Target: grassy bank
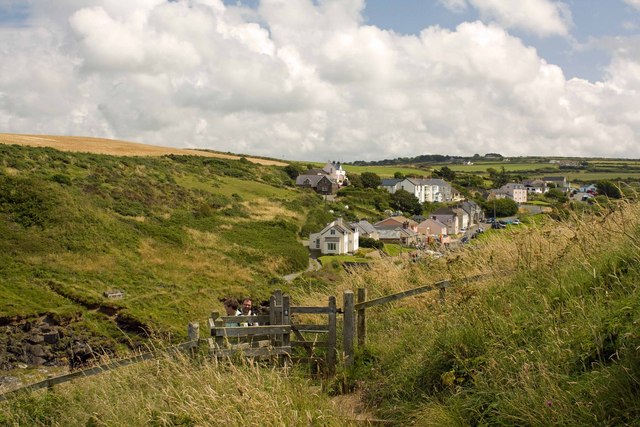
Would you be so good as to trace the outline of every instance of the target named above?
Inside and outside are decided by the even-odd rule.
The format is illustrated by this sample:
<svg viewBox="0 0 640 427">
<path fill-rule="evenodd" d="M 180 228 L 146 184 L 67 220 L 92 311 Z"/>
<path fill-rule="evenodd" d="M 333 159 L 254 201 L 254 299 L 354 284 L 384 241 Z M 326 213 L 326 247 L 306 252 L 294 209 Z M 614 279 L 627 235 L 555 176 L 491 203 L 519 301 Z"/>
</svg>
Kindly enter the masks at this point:
<svg viewBox="0 0 640 427">
<path fill-rule="evenodd" d="M 562 222 L 550 221 L 496 233 L 456 256 L 454 265 L 451 257 L 440 265 L 373 268 L 351 278 L 345 287 L 367 287 L 372 297 L 447 277 L 462 278 L 480 273 L 490 274 L 489 278 L 466 284 L 460 281 L 448 294 L 446 305 L 439 305 L 434 294 L 405 300 L 388 307 L 369 311 L 369 345 L 347 377 L 363 388 L 368 404 L 378 409 L 378 416 L 391 420 L 395 425 L 623 425 L 636 424 L 640 418 L 638 399 L 640 392 L 640 269 L 640 210 L 637 204 L 624 204 L 616 211 L 604 210 L 596 216 L 573 216 Z"/>
</svg>

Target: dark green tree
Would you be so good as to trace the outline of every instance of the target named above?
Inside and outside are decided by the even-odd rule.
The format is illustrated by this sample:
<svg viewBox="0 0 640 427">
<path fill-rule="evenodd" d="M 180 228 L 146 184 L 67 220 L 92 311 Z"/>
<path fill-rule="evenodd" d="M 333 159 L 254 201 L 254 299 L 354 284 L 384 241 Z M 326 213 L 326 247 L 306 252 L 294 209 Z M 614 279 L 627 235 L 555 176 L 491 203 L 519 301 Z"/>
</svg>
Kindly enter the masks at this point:
<svg viewBox="0 0 640 427">
<path fill-rule="evenodd" d="M 495 199 L 488 201 L 482 201 L 481 205 L 487 217 L 493 217 L 495 212 L 495 217 L 503 217 L 515 215 L 518 211 L 518 206 L 516 202 L 511 199 L 506 198 L 504 199 Z"/>
<path fill-rule="evenodd" d="M 349 181 L 349 186 L 355 188 L 363 188 L 363 185 L 360 174 L 350 174 L 348 175 Z"/>
<path fill-rule="evenodd" d="M 395 192 L 391 197 L 391 207 L 398 210 L 416 215 L 422 214 L 422 206 L 419 201 L 414 195 L 410 193 L 405 190 L 400 189 Z"/>
<path fill-rule="evenodd" d="M 404 179 L 405 177 L 405 176 L 402 172 L 398 171 L 397 170 L 394 174 L 394 178 L 399 179 Z"/>
<path fill-rule="evenodd" d="M 381 179 L 376 173 L 370 172 L 363 172 L 361 175 L 361 179 L 363 187 L 366 188 L 376 188 L 380 186 L 381 184 Z"/>
<path fill-rule="evenodd" d="M 623 196 L 619 188 L 615 184 L 607 180 L 603 180 L 596 183 L 597 190 L 598 194 L 606 196 L 610 198 L 619 199 Z"/>
<path fill-rule="evenodd" d="M 503 165 L 500 172 L 493 168 L 488 168 L 487 171 L 491 180 L 493 183 L 493 188 L 499 188 L 511 181 L 511 178 L 505 169 Z"/>
<path fill-rule="evenodd" d="M 294 180 L 303 172 L 306 170 L 300 165 L 294 164 L 292 163 L 284 167 L 284 170 L 291 179 Z"/>
<path fill-rule="evenodd" d="M 447 181 L 451 181 L 455 180 L 456 177 L 456 173 L 448 167 L 447 166 L 443 166 L 440 170 L 435 169 L 432 174 L 437 177 L 441 178 Z"/>
</svg>

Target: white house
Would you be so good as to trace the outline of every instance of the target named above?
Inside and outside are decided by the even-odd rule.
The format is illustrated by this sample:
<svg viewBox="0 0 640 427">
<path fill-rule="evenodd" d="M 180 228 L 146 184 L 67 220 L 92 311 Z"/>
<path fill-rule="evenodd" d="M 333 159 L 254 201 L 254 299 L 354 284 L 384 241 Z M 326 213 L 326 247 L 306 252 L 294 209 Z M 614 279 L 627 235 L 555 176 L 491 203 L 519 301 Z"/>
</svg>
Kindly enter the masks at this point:
<svg viewBox="0 0 640 427">
<path fill-rule="evenodd" d="M 309 244 L 309 250 L 318 251 L 324 255 L 338 255 L 342 254 L 353 253 L 359 249 L 359 232 L 357 228 L 354 230 L 347 224 L 343 222 L 342 218 L 339 218 L 330 223 L 321 231 L 310 235 Z"/>
<path fill-rule="evenodd" d="M 500 192 L 507 195 L 508 197 L 512 199 L 517 203 L 527 203 L 527 190 L 523 184 L 517 183 L 507 183 L 500 188 L 499 191 Z"/>
<path fill-rule="evenodd" d="M 321 169 L 325 172 L 332 178 L 341 186 L 345 184 L 348 180 L 346 176 L 346 171 L 342 169 L 342 165 L 338 162 L 327 162 L 325 166 Z"/>
</svg>

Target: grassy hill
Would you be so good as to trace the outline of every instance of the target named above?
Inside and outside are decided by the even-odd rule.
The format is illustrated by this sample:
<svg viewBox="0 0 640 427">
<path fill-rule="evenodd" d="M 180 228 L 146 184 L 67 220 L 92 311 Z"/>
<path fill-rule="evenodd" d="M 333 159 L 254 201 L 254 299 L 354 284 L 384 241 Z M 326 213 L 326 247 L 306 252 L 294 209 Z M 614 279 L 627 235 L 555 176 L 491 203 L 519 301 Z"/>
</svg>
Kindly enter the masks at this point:
<svg viewBox="0 0 640 427">
<path fill-rule="evenodd" d="M 251 295 L 259 300 L 267 297 L 284 274 L 305 269 L 308 262 L 307 250 L 300 244 L 298 232 L 307 220 L 307 212 L 320 204 L 321 199 L 315 195 L 298 191 L 281 168 L 238 160 L 198 156 L 126 157 L 58 151 L 50 148 L 35 148 L 0 144 L 0 322 L 4 324 L 39 315 L 49 315 L 66 324 L 79 337 L 101 337 L 100 346 L 118 346 L 118 341 L 129 342 L 126 332 L 154 331 L 181 335 L 188 320 L 203 318 L 213 309 L 220 309 L 219 297 Z M 125 290 L 125 299 L 108 301 L 102 293 L 114 289 Z"/>
<path fill-rule="evenodd" d="M 183 334 L 186 322 L 205 318 L 212 308 L 220 309 L 219 296 L 248 293 L 262 299 L 278 286 L 289 292 L 296 303 L 303 305 L 365 286 L 371 299 L 445 279 L 455 282 L 442 305 L 436 295 L 425 294 L 368 310 L 367 346 L 358 348 L 355 363 L 328 382 L 318 383 L 296 370 L 279 370 L 252 364 L 218 365 L 206 359 L 169 358 L 143 363 L 0 403 L 0 425 L 219 425 L 231 423 L 270 425 L 362 425 L 332 395 L 356 392 L 358 410 L 392 425 L 637 425 L 640 421 L 640 205 L 631 201 L 591 206 L 587 212 L 572 211 L 570 205 L 560 214 L 528 221 L 525 225 L 486 233 L 468 246 L 436 259 L 382 258 L 362 270 L 332 269 L 330 281 L 315 274 L 287 287 L 280 275 L 306 267 L 307 255 L 297 233 L 326 221 L 323 202 L 312 194 L 297 191 L 281 168 L 237 160 L 182 156 L 147 158 L 65 153 L 51 149 L 0 145 L 0 310 L 6 333 L 0 337 L 0 349 L 10 348 L 18 334 L 8 326 L 38 315 L 48 315 L 65 326 L 68 340 L 85 340 L 108 351 L 135 346 L 141 329 L 159 332 L 161 344 Z M 124 300 L 106 301 L 101 292 L 114 288 L 126 290 Z M 375 209 L 376 199 L 354 192 L 350 200 Z"/>
</svg>

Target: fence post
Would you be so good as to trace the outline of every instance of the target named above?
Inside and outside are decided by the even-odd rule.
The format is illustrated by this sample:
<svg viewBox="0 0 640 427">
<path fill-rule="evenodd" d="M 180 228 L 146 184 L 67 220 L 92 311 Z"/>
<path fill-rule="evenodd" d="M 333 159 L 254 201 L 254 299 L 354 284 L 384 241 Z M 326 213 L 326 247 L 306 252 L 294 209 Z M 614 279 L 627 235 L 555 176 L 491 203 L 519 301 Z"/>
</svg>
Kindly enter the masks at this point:
<svg viewBox="0 0 640 427">
<path fill-rule="evenodd" d="M 358 346 L 364 346 L 366 342 L 366 314 L 364 308 L 357 309 L 357 340 Z M 357 303 L 364 303 L 367 297 L 367 293 L 366 288 L 358 288 L 357 299 Z"/>
<path fill-rule="evenodd" d="M 198 347 L 199 335 L 200 335 L 199 330 L 199 323 L 195 322 L 190 322 L 188 325 L 188 336 L 190 343 L 189 348 L 193 349 Z"/>
<path fill-rule="evenodd" d="M 350 366 L 353 362 L 354 347 L 355 325 L 354 294 L 352 290 L 346 290 L 343 294 L 343 308 L 344 312 L 343 333 L 343 343 L 345 358 L 345 362 L 346 366 Z"/>
<path fill-rule="evenodd" d="M 290 295 L 283 295 L 282 300 L 282 320 L 281 325 L 290 325 Z M 290 331 L 282 335 L 282 347 L 290 347 L 291 343 L 290 342 Z M 290 357 L 290 353 L 289 355 L 282 355 L 281 360 L 283 365 L 286 360 Z"/>
<path fill-rule="evenodd" d="M 336 319 L 336 300 L 335 296 L 330 296 L 328 303 L 329 312 L 328 317 L 328 327 L 329 329 L 327 341 L 327 375 L 334 375 L 336 366 L 336 341 L 337 335 L 336 328 L 337 324 Z"/>
</svg>

